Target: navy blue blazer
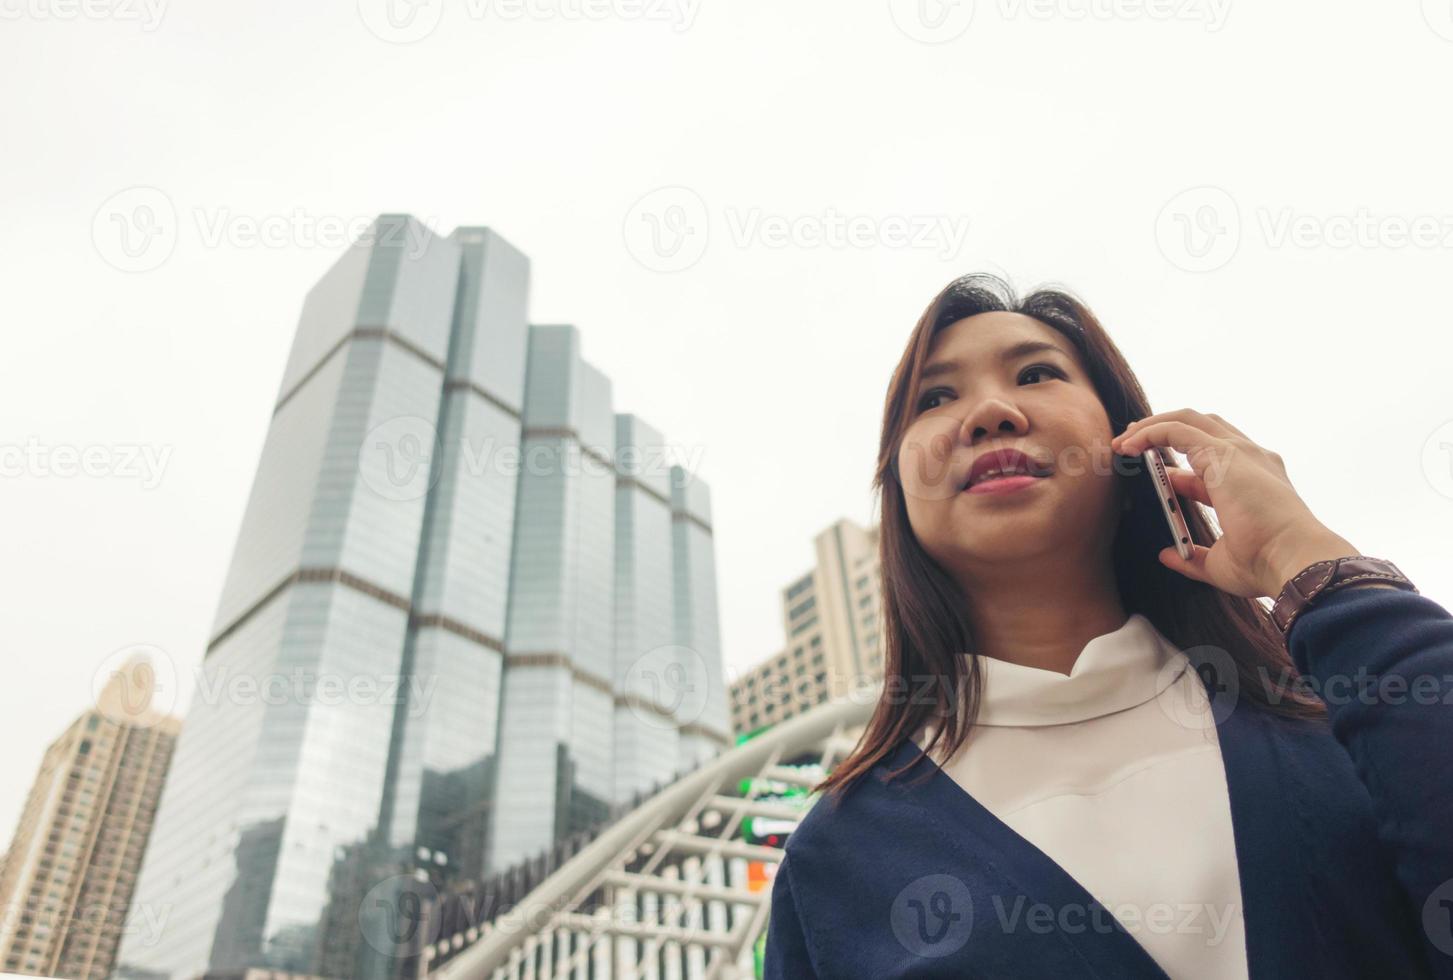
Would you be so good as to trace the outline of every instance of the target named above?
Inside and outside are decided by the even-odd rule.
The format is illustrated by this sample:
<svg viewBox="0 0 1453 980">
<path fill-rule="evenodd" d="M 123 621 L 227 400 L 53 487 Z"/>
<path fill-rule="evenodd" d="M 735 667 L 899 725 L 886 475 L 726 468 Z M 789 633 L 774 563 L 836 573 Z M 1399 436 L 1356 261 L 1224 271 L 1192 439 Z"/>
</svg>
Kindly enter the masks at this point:
<svg viewBox="0 0 1453 980">
<path fill-rule="evenodd" d="M 1328 721 L 1302 721 L 1275 716 L 1240 698 L 1217 727 L 1228 787 L 1243 908 L 1250 978 L 1453 977 L 1453 615 L 1423 594 L 1357 587 L 1324 596 L 1293 624 L 1292 659 L 1328 704 Z M 1058 864 L 982 806 L 908 739 L 833 807 L 828 799 L 819 800 L 792 833 L 773 885 L 765 955 L 766 980 L 928 977 L 1072 977 L 1163 978 L 1167 975 L 1128 930 Z M 882 773 L 921 756 L 921 764 L 890 783 Z M 912 788 L 924 765 L 932 768 L 932 779 Z"/>
</svg>

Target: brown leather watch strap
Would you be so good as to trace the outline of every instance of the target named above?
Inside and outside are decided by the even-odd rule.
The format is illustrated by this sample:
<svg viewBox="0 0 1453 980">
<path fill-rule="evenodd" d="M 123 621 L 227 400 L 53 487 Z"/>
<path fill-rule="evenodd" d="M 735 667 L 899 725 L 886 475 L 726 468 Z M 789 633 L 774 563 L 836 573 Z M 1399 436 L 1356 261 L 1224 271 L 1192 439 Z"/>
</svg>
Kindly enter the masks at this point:
<svg viewBox="0 0 1453 980">
<path fill-rule="evenodd" d="M 1289 579 L 1276 599 L 1271 612 L 1272 618 L 1285 640 L 1289 640 L 1290 629 L 1300 614 L 1319 597 L 1354 583 L 1376 581 L 1417 593 L 1418 589 L 1392 562 L 1367 556 L 1355 555 L 1314 563 Z"/>
</svg>

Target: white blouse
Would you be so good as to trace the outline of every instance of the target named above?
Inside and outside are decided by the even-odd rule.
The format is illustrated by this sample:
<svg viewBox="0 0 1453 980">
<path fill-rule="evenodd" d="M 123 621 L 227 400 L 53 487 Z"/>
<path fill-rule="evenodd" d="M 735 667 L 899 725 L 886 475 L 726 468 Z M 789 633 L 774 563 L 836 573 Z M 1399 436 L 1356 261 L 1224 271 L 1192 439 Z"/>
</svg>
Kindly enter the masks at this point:
<svg viewBox="0 0 1453 980">
<path fill-rule="evenodd" d="M 1187 658 L 1143 616 L 1136 612 L 1120 628 L 1089 640 L 1068 675 L 980 656 L 984 685 L 978 722 L 956 757 L 945 762 L 937 745 L 933 756 L 951 778 L 1009 827 L 1055 861 L 1097 899 L 1173 978 L 1246 978 L 1248 974 L 1237 861 L 1224 767 L 1206 691 Z M 930 724 L 913 738 L 922 749 L 933 732 Z"/>
</svg>

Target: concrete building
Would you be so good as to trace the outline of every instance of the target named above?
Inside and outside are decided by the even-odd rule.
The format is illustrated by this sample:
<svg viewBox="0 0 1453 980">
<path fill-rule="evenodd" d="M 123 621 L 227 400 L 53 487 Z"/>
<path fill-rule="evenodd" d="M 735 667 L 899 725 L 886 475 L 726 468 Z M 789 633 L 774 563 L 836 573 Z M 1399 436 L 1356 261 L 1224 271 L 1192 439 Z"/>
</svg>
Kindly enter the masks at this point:
<svg viewBox="0 0 1453 980">
<path fill-rule="evenodd" d="M 109 978 L 181 721 L 150 710 L 155 672 L 145 656 L 127 660 L 104 686 L 94 708 L 83 713 L 48 749 L 30 792 L 0 877 L 0 971 L 29 975 L 100 980 Z M 156 923 L 156 916 L 140 915 L 135 922 L 142 927 Z"/>
<path fill-rule="evenodd" d="M 877 527 L 869 529 L 843 518 L 815 536 L 816 564 L 781 590 L 785 647 L 731 682 L 732 723 L 735 734 L 749 733 L 800 714 L 815 705 L 845 695 L 863 683 L 882 681 L 881 600 Z"/>
</svg>

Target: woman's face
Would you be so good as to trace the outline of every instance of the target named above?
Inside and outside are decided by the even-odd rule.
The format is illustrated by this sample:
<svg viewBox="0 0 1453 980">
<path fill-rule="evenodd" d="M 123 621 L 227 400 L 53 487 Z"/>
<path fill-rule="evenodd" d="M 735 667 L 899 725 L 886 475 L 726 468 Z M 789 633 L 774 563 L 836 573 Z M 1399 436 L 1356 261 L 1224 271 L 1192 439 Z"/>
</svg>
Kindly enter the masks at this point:
<svg viewBox="0 0 1453 980">
<path fill-rule="evenodd" d="M 909 397 L 909 424 L 897 460 L 910 524 L 921 545 L 946 571 L 977 570 L 1016 559 L 1082 557 L 1110 548 L 1119 516 L 1119 492 L 1113 475 L 1110 421 L 1072 343 L 1063 334 L 1024 314 L 991 311 L 959 320 L 936 333 L 920 379 Z M 964 488 L 973 462 L 988 452 L 1018 448 L 1049 473 L 1009 492 L 976 492 Z M 1043 349 L 1014 350 L 1025 344 L 1053 345 Z"/>
</svg>

